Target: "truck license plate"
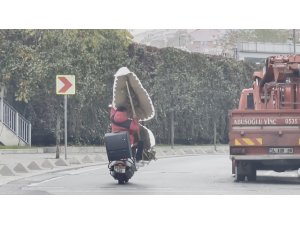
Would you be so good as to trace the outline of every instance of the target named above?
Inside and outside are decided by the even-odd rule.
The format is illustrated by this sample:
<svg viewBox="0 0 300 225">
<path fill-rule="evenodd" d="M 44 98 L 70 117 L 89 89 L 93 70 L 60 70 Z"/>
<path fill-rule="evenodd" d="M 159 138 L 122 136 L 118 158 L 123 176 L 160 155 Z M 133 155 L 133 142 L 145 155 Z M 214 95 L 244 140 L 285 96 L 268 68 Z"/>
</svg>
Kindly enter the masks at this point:
<svg viewBox="0 0 300 225">
<path fill-rule="evenodd" d="M 269 154 L 293 154 L 293 148 L 269 148 Z"/>
</svg>

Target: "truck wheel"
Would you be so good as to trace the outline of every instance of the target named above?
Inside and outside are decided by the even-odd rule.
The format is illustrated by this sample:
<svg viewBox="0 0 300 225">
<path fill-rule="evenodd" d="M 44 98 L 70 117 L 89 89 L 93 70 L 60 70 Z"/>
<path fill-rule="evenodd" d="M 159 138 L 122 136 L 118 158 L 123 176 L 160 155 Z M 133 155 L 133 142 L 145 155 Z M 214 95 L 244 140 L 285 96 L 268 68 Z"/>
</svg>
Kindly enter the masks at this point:
<svg viewBox="0 0 300 225">
<path fill-rule="evenodd" d="M 237 174 L 236 173 L 235 180 L 236 182 L 243 181 L 245 181 L 245 175 Z"/>
<path fill-rule="evenodd" d="M 240 166 L 240 164 L 236 164 L 235 167 L 235 180 L 233 181 L 237 182 L 241 181 L 245 181 L 245 175 L 244 174 L 240 174 L 239 169 L 238 171 L 238 166 Z"/>
<path fill-rule="evenodd" d="M 255 167 L 254 169 L 253 167 L 251 170 L 251 173 L 247 175 L 247 180 L 250 181 L 256 181 L 257 176 L 256 171 Z"/>
</svg>

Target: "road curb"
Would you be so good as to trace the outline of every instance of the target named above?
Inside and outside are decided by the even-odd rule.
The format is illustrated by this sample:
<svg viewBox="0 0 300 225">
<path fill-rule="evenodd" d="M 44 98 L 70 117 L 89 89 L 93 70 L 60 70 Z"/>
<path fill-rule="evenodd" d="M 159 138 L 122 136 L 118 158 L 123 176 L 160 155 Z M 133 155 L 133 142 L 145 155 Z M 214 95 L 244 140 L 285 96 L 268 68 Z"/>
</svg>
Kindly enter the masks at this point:
<svg viewBox="0 0 300 225">
<path fill-rule="evenodd" d="M 25 179 L 31 177 L 38 176 L 40 175 L 53 173 L 66 171 L 84 168 L 87 167 L 89 167 L 101 165 L 104 165 L 108 162 L 103 162 L 101 163 L 85 164 L 75 165 L 77 166 L 60 167 L 56 167 L 52 169 L 41 170 L 31 171 L 30 172 L 32 173 L 22 174 L 17 174 L 13 172 L 12 171 L 9 167 L 8 169 L 14 174 L 12 175 L 2 175 L 4 178 L 4 176 L 8 178 L 7 180 L 1 180 L 0 178 L 0 186 L 7 184 L 11 182 L 17 181 L 23 179 Z M 6 165 L 5 167 L 7 167 Z M 21 175 L 23 176 L 20 176 Z"/>
<path fill-rule="evenodd" d="M 52 169 L 56 166 L 48 159 L 45 159 L 41 165 L 43 168 L 48 169 Z"/>
<path fill-rule="evenodd" d="M 76 165 L 81 164 L 83 163 L 77 158 L 77 157 L 73 157 L 69 159 L 68 158 L 68 163 L 71 164 L 78 164 Z"/>
<path fill-rule="evenodd" d="M 13 172 L 13 170 L 9 167 L 5 165 L 0 169 L 0 174 L 3 176 L 16 176 L 15 172 Z"/>
<path fill-rule="evenodd" d="M 96 150 L 102 153 L 97 153 L 92 157 L 88 154 L 97 148 L 89 148 L 89 150 L 85 152 L 85 154 L 80 153 L 80 154 L 73 157 L 74 159 L 65 160 L 61 158 L 59 159 L 45 159 L 41 164 L 41 168 L 37 162 L 30 162 L 36 165 L 33 168 L 39 167 L 39 170 L 30 170 L 29 173 L 22 172 L 20 173 L 18 172 L 16 173 L 8 167 L 2 168 L 5 175 L 2 176 L 8 178 L 10 175 L 6 174 L 11 174 L 11 177 L 11 178 L 5 180 L 1 180 L 1 176 L 0 172 L 0 186 L 16 180 L 22 179 L 28 177 L 55 172 L 65 171 L 87 167 L 99 165 L 104 165 L 108 163 L 106 152 L 102 152 L 102 150 Z M 200 147 L 194 148 L 188 146 L 184 148 L 177 147 L 173 149 L 162 147 L 155 148 L 156 154 L 157 159 L 169 158 L 174 157 L 179 157 L 199 155 L 214 154 L 224 154 L 229 152 L 222 150 L 217 151 L 217 152 L 205 150 Z M 15 152 L 27 154 L 30 150 L 26 149 L 22 152 L 19 150 L 10 151 L 4 150 L 6 151 L 1 150 L 2 154 L 12 154 Z M 41 152 L 41 150 L 36 148 L 33 152 L 31 148 L 31 153 Z M 76 158 L 80 155 L 83 156 L 82 160 Z M 16 163 L 22 163 L 20 160 L 20 162 L 16 161 Z M 83 148 L 79 148 L 81 152 Z"/>
<path fill-rule="evenodd" d="M 86 155 L 81 161 L 84 163 L 93 163 L 94 162 L 89 155 Z"/>
<path fill-rule="evenodd" d="M 55 165 L 58 166 L 69 166 L 69 163 L 64 159 L 60 158 L 56 160 Z"/>
<path fill-rule="evenodd" d="M 27 167 L 28 169 L 33 170 L 41 170 L 42 168 L 34 161 L 32 161 Z"/>
<path fill-rule="evenodd" d="M 103 158 L 105 157 L 101 157 L 103 156 L 98 154 L 94 157 L 94 161 L 96 162 L 100 162 L 107 161 Z"/>
<path fill-rule="evenodd" d="M 29 173 L 29 170 L 21 163 L 19 163 L 14 167 L 14 171 L 18 173 Z"/>
</svg>

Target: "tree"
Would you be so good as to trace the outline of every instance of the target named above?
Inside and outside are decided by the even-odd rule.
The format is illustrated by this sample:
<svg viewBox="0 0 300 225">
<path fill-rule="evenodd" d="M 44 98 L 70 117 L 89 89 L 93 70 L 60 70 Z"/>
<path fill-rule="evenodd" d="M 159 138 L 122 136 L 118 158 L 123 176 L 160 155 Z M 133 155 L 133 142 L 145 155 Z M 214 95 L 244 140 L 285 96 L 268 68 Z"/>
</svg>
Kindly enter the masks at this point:
<svg viewBox="0 0 300 225">
<path fill-rule="evenodd" d="M 0 81 L 7 86 L 8 92 L 7 100 L 31 121 L 33 129 L 32 138 L 32 143 L 38 145 L 53 145 L 60 142 L 59 133 L 63 116 L 63 97 L 55 94 L 55 79 L 57 74 L 70 74 L 76 76 L 76 94 L 68 99 L 68 143 L 73 144 L 103 144 L 104 134 L 109 131 L 108 106 L 112 100 L 113 76 L 120 67 L 126 66 L 138 76 L 152 99 L 156 112 L 155 118 L 145 123 L 155 134 L 157 143 L 183 143 L 188 144 L 213 142 L 213 125 L 216 124 L 218 142 L 225 142 L 229 140 L 227 135 L 228 127 L 227 116 L 228 110 L 237 106 L 241 90 L 251 84 L 251 76 L 254 68 L 249 64 L 218 56 L 211 56 L 195 53 L 190 53 L 172 48 L 165 48 L 161 49 L 132 43 L 132 36 L 125 30 L 0 30 Z"/>
<path fill-rule="evenodd" d="M 104 132 L 101 119 L 106 115 L 106 110 L 99 102 L 107 98 L 107 85 L 113 81 L 112 75 L 126 59 L 128 45 L 131 41 L 132 37 L 127 31 L 119 30 L 1 30 L 1 37 L 2 63 L 0 66 L 2 73 L 1 81 L 10 86 L 11 93 L 15 93 L 10 101 L 17 101 L 14 103 L 32 122 L 33 128 L 33 143 L 39 144 L 53 143 L 55 134 L 57 115 L 62 113 L 62 100 L 61 96 L 56 96 L 55 91 L 55 76 L 58 74 L 72 74 L 76 75 L 77 94 L 69 100 L 69 107 L 73 109 L 70 114 L 70 138 L 74 143 L 94 141 L 100 142 L 100 136 L 99 129 Z"/>
</svg>

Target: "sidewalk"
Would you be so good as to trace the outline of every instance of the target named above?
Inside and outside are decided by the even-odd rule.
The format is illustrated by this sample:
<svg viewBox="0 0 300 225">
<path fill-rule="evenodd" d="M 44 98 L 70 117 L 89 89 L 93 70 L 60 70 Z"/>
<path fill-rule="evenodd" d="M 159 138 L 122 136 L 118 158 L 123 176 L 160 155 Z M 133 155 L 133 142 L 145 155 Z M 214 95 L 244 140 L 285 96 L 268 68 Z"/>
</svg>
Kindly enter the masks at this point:
<svg viewBox="0 0 300 225">
<path fill-rule="evenodd" d="M 55 159 L 55 147 L 50 147 L 26 149 L 15 149 L 9 150 L 10 149 L 0 150 L 0 185 L 8 183 L 12 181 L 28 177 L 57 171 L 70 170 L 83 167 L 98 165 L 104 165 L 108 163 L 105 147 L 101 146 L 97 147 L 68 147 L 67 152 L 67 160 L 65 160 L 65 154 L 62 150 L 60 154 L 60 159 Z M 157 158 L 172 157 L 189 155 L 208 154 L 228 154 L 228 145 L 217 146 L 217 151 L 214 151 L 214 146 L 183 146 L 175 146 L 173 150 L 170 146 L 156 146 L 155 149 Z"/>
</svg>

